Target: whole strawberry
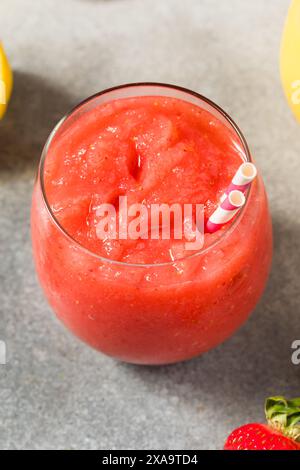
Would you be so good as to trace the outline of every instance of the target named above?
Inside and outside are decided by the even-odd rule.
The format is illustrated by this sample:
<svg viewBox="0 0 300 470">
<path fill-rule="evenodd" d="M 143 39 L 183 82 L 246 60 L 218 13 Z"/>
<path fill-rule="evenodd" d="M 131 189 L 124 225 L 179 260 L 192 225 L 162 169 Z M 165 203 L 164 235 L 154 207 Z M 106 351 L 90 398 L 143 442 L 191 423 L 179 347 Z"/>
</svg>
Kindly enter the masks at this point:
<svg viewBox="0 0 300 470">
<path fill-rule="evenodd" d="M 268 424 L 263 424 L 255 423 L 247 424 L 233 431 L 227 439 L 224 448 L 226 450 L 300 450 L 300 398 L 296 398 L 291 400 L 287 400 L 283 397 L 272 397 L 267 399 L 265 405 L 265 412 Z"/>
</svg>

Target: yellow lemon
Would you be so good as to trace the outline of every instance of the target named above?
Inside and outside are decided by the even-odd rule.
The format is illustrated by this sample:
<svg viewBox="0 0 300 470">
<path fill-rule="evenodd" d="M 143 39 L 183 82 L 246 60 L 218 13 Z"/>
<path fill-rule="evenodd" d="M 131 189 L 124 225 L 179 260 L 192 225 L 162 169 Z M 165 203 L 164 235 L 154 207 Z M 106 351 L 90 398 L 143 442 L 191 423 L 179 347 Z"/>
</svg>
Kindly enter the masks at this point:
<svg viewBox="0 0 300 470">
<path fill-rule="evenodd" d="M 1 43 L 0 44 L 0 120 L 5 113 L 8 102 L 11 95 L 13 82 L 12 72 L 8 61 Z"/>
<path fill-rule="evenodd" d="M 282 81 L 285 93 L 291 108 L 299 121 L 300 121 L 300 0 L 293 0 L 290 6 L 286 22 L 282 41 L 280 63 Z"/>
</svg>

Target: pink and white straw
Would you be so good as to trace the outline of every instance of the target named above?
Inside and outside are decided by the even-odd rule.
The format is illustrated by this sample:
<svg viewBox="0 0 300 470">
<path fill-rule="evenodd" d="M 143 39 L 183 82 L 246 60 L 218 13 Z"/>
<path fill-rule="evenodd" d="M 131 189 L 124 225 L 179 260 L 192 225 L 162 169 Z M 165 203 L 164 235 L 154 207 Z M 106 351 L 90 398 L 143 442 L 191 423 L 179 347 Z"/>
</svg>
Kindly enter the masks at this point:
<svg viewBox="0 0 300 470">
<path fill-rule="evenodd" d="M 246 162 L 241 164 L 233 178 L 230 184 L 227 188 L 221 199 L 222 202 L 230 192 L 234 190 L 238 190 L 245 193 L 252 181 L 256 178 L 257 174 L 257 170 L 254 164 L 250 162 Z"/>
<path fill-rule="evenodd" d="M 234 216 L 241 208 L 245 202 L 245 196 L 241 191 L 237 190 L 233 190 L 228 194 L 218 207 L 213 213 L 208 220 L 206 226 L 206 232 L 213 233 L 221 228 L 225 224 L 231 220 Z"/>
<path fill-rule="evenodd" d="M 247 162 L 241 165 L 234 176 L 230 184 L 222 196 L 218 207 L 209 218 L 206 225 L 206 232 L 213 233 L 221 228 L 225 224 L 230 221 L 243 206 L 245 203 L 245 193 L 251 183 L 255 178 L 257 174 L 257 170 L 254 164 Z"/>
</svg>

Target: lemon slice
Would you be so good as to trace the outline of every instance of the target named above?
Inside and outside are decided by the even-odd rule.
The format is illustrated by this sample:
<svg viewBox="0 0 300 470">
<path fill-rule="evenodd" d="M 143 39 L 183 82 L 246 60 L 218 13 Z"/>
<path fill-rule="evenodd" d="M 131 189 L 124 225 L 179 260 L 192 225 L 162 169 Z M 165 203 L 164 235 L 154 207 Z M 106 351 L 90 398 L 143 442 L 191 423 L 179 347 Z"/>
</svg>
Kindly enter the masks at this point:
<svg viewBox="0 0 300 470">
<path fill-rule="evenodd" d="M 280 63 L 281 71 L 281 75 L 283 86 L 287 99 L 292 110 L 300 122 L 300 0 L 293 0 L 291 3 L 286 21 L 285 27 L 282 40 Z"/>
<path fill-rule="evenodd" d="M 1 43 L 0 44 L 0 120 L 4 116 L 7 106 L 9 100 L 11 95 L 13 81 L 12 72 L 8 61 Z"/>
</svg>

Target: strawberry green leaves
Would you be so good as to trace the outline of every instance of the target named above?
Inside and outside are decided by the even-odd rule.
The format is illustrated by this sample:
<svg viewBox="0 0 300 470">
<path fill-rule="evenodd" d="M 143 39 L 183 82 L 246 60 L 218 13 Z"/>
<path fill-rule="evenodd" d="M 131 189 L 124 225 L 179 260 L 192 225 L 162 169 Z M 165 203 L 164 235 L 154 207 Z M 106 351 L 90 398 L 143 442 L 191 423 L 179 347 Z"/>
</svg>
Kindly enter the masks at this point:
<svg viewBox="0 0 300 470">
<path fill-rule="evenodd" d="M 265 412 L 268 423 L 271 427 L 281 432 L 286 436 L 291 438 L 300 443 L 300 398 L 296 398 L 288 400 L 281 396 L 275 396 L 267 399 L 265 403 Z"/>
</svg>

